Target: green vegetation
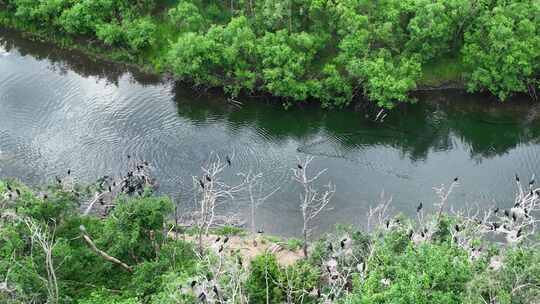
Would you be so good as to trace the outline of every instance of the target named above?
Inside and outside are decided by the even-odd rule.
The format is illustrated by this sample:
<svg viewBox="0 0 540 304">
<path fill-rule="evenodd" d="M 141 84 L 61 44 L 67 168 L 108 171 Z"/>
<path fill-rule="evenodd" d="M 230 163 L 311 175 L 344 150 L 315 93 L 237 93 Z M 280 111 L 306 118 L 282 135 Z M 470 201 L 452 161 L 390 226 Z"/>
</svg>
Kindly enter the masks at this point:
<svg viewBox="0 0 540 304">
<path fill-rule="evenodd" d="M 334 232 L 324 236 L 312 246 L 310 258 L 298 258 L 292 264 L 282 265 L 275 255 L 268 252 L 248 260 L 233 248 L 223 251 L 209 245 L 201 256 L 193 243 L 166 235 L 170 229 L 167 219 L 173 208 L 169 198 L 153 196 L 149 191 L 135 196 L 121 195 L 116 199 L 114 210 L 105 218 L 80 215 L 79 210 L 80 199 L 88 194 L 84 188 L 67 189 L 59 184 L 35 191 L 15 181 L 0 182 L 0 302 L 9 304 L 32 303 L 130 304 L 147 303 L 171 304 L 176 303 L 246 303 L 370 303 L 536 303 L 540 298 L 540 253 L 537 249 L 537 235 L 528 223 L 536 223 L 531 212 L 526 219 L 492 215 L 490 220 L 457 216 L 419 214 L 420 223 L 402 217 L 387 218 L 369 235 L 351 227 L 338 226 Z M 509 245 L 494 244 L 486 234 L 498 229 L 492 229 L 495 219 L 506 223 L 498 227 L 502 233 L 510 233 Z M 540 198 L 524 193 L 519 196 L 520 205 L 536 209 Z M 214 237 L 221 239 L 221 248 L 228 245 L 223 235 L 238 234 L 237 229 L 224 228 Z M 288 242 L 294 251 L 302 245 L 294 239 Z M 104 258 L 104 254 L 116 258 L 117 262 Z M 519 228 L 517 235 L 511 235 L 514 228 Z M 88 237 L 97 249 L 88 244 Z"/>
<path fill-rule="evenodd" d="M 421 86 L 438 86 L 448 84 L 466 85 L 470 92 L 489 91 L 503 101 L 516 91 L 535 95 L 540 85 L 540 4 L 535 0 L 504 1 L 500 0 L 389 0 L 379 1 L 357 0 L 239 0 L 223 1 L 201 0 L 170 1 L 160 0 L 116 1 L 104 0 L 0 0 L 0 24 L 34 34 L 68 47 L 78 45 L 92 53 L 131 63 L 160 72 L 172 72 L 176 78 L 200 85 L 223 88 L 231 95 L 261 91 L 281 98 L 286 106 L 298 102 L 318 100 L 324 108 L 346 106 L 359 92 L 381 106 L 390 108 L 401 102 L 411 102 L 409 92 Z"/>
</svg>

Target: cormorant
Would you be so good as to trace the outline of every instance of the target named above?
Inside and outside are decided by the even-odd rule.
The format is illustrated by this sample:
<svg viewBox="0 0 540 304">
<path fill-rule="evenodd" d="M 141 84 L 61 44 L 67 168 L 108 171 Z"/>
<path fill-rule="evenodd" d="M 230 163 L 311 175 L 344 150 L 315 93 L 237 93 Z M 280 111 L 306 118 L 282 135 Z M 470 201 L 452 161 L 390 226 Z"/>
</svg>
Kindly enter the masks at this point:
<svg viewBox="0 0 540 304">
<path fill-rule="evenodd" d="M 303 169 L 303 166 L 301 164 L 297 164 L 297 168 L 301 170 Z"/>
<path fill-rule="evenodd" d="M 455 177 L 453 181 L 456 182 L 458 182 L 458 177 Z"/>
<path fill-rule="evenodd" d="M 71 170 L 69 169 L 68 168 L 67 174 L 70 175 L 71 174 Z"/>
<path fill-rule="evenodd" d="M 332 243 L 329 243 L 327 249 L 331 252 L 333 252 L 333 247 Z"/>
<path fill-rule="evenodd" d="M 456 224 L 455 227 L 454 227 L 457 232 L 461 231 L 460 230 L 460 228 L 458 224 Z"/>
<path fill-rule="evenodd" d="M 8 184 L 7 187 L 7 188 L 11 193 L 13 191 L 11 186 Z"/>
<path fill-rule="evenodd" d="M 46 199 L 44 200 L 48 199 L 48 195 L 46 194 L 44 194 L 43 197 L 43 199 Z"/>
<path fill-rule="evenodd" d="M 219 253 L 221 253 L 223 251 L 224 247 L 222 246 L 220 246 L 218 252 Z"/>
<path fill-rule="evenodd" d="M 345 243 L 346 239 L 343 239 L 342 241 L 341 239 L 340 246 L 343 250 L 345 247 Z"/>
<path fill-rule="evenodd" d="M 494 211 L 494 214 L 497 214 L 499 211 L 500 210 L 499 207 L 496 207 Z"/>
<path fill-rule="evenodd" d="M 199 184 L 202 189 L 206 188 L 205 187 L 204 182 L 203 181 L 199 179 Z"/>
<path fill-rule="evenodd" d="M 219 291 L 215 285 L 213 287 L 213 291 L 216 295 L 217 296 L 219 297 Z"/>
<path fill-rule="evenodd" d="M 230 166 L 232 165 L 232 162 L 229 156 L 227 154 L 226 159 L 226 161 L 229 167 Z"/>
<path fill-rule="evenodd" d="M 111 192 L 112 192 L 112 187 L 110 186 L 108 186 L 108 191 Z"/>
<path fill-rule="evenodd" d="M 389 228 L 390 222 L 388 219 L 385 224 L 386 224 L 386 228 L 388 229 Z"/>
<path fill-rule="evenodd" d="M 224 238 L 223 242 L 224 244 L 228 242 L 229 241 L 229 237 L 228 236 Z"/>
<path fill-rule="evenodd" d="M 21 193 L 19 189 L 15 189 L 16 192 L 19 197 L 21 196 Z"/>
<path fill-rule="evenodd" d="M 57 176 L 55 176 L 55 178 L 58 184 L 61 184 L 62 182 L 62 180 Z"/>
<path fill-rule="evenodd" d="M 195 280 L 191 282 L 191 288 L 195 287 L 195 286 L 197 283 Z"/>
<path fill-rule="evenodd" d="M 515 177 L 516 182 L 520 182 L 520 180 L 518 175 L 516 172 Z"/>
<path fill-rule="evenodd" d="M 508 210 L 504 210 L 504 213 L 506 217 L 509 217 L 510 216 L 510 212 Z"/>
<path fill-rule="evenodd" d="M 222 238 L 218 236 L 216 240 L 215 241 L 216 243 L 220 241 L 221 239 Z"/>
<path fill-rule="evenodd" d="M 517 217 L 515 213 L 512 213 L 512 218 L 514 222 L 517 220 Z"/>
<path fill-rule="evenodd" d="M 522 233 L 522 228 L 520 228 L 517 232 L 516 236 L 518 239 L 521 235 Z"/>
<path fill-rule="evenodd" d="M 416 213 L 420 212 L 423 207 L 423 203 L 421 201 L 420 204 L 418 206 L 416 211 L 418 212 Z"/>
<path fill-rule="evenodd" d="M 413 234 L 413 230 L 409 230 L 408 237 L 410 240 L 412 238 Z"/>
<path fill-rule="evenodd" d="M 211 182 L 212 180 L 210 176 L 206 175 L 205 177 L 208 182 Z"/>
</svg>

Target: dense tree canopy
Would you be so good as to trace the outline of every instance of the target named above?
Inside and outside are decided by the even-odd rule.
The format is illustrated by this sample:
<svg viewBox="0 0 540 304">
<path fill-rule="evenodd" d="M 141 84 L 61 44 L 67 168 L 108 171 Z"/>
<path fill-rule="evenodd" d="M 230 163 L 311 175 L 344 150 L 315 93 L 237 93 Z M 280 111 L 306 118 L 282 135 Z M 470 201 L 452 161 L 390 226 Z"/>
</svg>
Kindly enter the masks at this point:
<svg viewBox="0 0 540 304">
<path fill-rule="evenodd" d="M 172 71 L 178 78 L 209 86 L 224 87 L 227 92 L 234 95 L 244 92 L 263 91 L 282 98 L 286 104 L 302 101 L 317 100 L 325 107 L 347 105 L 358 92 L 382 106 L 389 107 L 411 100 L 409 93 L 425 83 L 442 85 L 446 82 L 464 83 L 470 91 L 488 91 L 504 100 L 513 93 L 522 92 L 535 95 L 539 86 L 540 62 L 540 3 L 534 0 L 503 1 L 499 0 L 384 0 L 380 1 L 358 0 L 235 0 L 228 1 L 198 0 L 173 1 L 157 0 L 123 1 L 101 0 L 2 0 L 0 4 L 0 22 L 5 25 L 66 40 L 84 37 L 94 45 L 120 53 L 119 58 L 145 64 L 159 71 Z M 429 69 L 445 70 L 440 65 L 455 64 L 454 73 L 435 80 L 430 79 Z"/>
</svg>

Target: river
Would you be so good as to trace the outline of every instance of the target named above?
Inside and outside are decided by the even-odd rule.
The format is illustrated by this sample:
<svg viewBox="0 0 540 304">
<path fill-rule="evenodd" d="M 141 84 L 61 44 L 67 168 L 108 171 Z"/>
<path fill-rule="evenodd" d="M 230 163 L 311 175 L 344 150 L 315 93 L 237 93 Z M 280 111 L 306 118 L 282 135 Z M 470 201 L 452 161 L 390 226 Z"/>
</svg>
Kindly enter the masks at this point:
<svg viewBox="0 0 540 304">
<path fill-rule="evenodd" d="M 279 188 L 257 211 L 258 227 L 270 233 L 286 236 L 299 235 L 302 223 L 299 208 L 299 187 L 290 179 L 298 157 L 314 156 L 313 172 L 327 168 L 327 172 L 320 178 L 321 185 L 331 181 L 338 187 L 329 210 L 321 215 L 318 233 L 328 230 L 337 223 L 365 225 L 367 210 L 378 202 L 382 192 L 393 199 L 394 211 L 413 215 L 419 202 L 431 210 L 437 197 L 432 187 L 450 183 L 458 175 L 460 183 L 450 197 L 449 204 L 452 208 L 461 209 L 473 206 L 511 206 L 515 192 L 514 173 L 526 180 L 540 168 L 540 124 L 537 118 L 538 106 L 526 100 L 498 103 L 483 95 L 470 95 L 455 91 L 433 92 L 418 94 L 418 102 L 389 113 L 382 124 L 351 109 L 331 111 L 321 110 L 315 106 L 293 107 L 288 110 L 272 101 L 239 99 L 240 105 L 228 102 L 222 95 L 207 93 L 107 62 L 93 61 L 80 53 L 63 51 L 51 45 L 27 41 L 16 34 L 0 30 L 0 178 L 14 177 L 32 185 L 42 185 L 70 169 L 80 182 L 89 182 L 104 174 L 113 175 L 126 171 L 128 153 L 135 158 L 148 160 L 160 185 L 158 192 L 172 196 L 183 211 L 194 207 L 192 175 L 201 174 L 200 169 L 212 153 L 234 156 L 224 178 L 234 184 L 237 172 L 263 172 L 264 178 L 263 193 Z M 250 212 L 245 195 L 239 195 L 235 201 L 222 206 L 223 212 L 238 212 L 248 221 Z"/>
</svg>

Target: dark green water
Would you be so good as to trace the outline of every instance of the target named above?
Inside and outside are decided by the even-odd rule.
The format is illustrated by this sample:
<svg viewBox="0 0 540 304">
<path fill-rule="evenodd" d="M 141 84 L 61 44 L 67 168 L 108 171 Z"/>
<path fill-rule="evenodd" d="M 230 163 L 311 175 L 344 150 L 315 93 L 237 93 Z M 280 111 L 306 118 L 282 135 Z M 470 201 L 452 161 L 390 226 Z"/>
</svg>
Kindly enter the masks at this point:
<svg viewBox="0 0 540 304">
<path fill-rule="evenodd" d="M 299 234 L 302 216 L 298 210 L 298 187 L 291 182 L 291 168 L 295 166 L 297 157 L 316 156 L 313 170 L 329 168 L 320 182 L 334 181 L 338 191 L 332 203 L 333 209 L 322 215 L 320 232 L 339 222 L 363 225 L 368 207 L 377 203 L 382 191 L 393 198 L 394 209 L 412 215 L 419 200 L 429 207 L 437 199 L 432 187 L 448 183 L 457 175 L 461 182 L 449 201 L 455 209 L 477 204 L 510 206 L 514 191 L 513 174 L 529 176 L 540 168 L 540 125 L 537 119 L 540 106 L 519 99 L 506 104 L 493 103 L 488 97 L 449 91 L 419 95 L 419 103 L 390 113 L 383 123 L 375 123 L 351 109 L 331 112 L 311 107 L 283 110 L 281 106 L 261 101 L 240 100 L 242 107 L 232 105 L 223 97 L 207 94 L 107 63 L 91 61 L 81 54 L 61 51 L 49 45 L 29 42 L 11 33 L 0 32 L 0 177 L 15 177 L 32 184 L 42 184 L 70 168 L 80 181 L 87 182 L 105 174 L 117 174 L 126 170 L 127 154 L 149 160 L 160 183 L 160 191 L 175 197 L 186 210 L 193 206 L 191 176 L 200 174 L 200 165 L 206 161 L 211 152 L 235 156 L 228 178 L 234 179 L 233 173 L 250 170 L 264 173 L 266 190 L 281 187 L 260 209 L 256 218 L 265 231 L 285 235 Z M 223 207 L 228 211 L 238 210 L 247 218 L 249 213 L 245 196 Z"/>
</svg>

